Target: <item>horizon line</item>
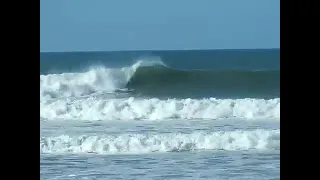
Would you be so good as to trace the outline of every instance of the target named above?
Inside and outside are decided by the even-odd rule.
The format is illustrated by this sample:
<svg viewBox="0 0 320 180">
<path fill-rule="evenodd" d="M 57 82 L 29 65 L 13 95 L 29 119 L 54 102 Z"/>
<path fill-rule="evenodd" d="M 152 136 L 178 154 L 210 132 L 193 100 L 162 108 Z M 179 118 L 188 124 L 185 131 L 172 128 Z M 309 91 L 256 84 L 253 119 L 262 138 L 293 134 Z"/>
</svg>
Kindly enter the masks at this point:
<svg viewBox="0 0 320 180">
<path fill-rule="evenodd" d="M 202 51 L 219 50 L 275 50 L 279 49 L 280 51 L 280 47 L 278 48 L 241 48 L 235 49 L 229 48 L 231 49 L 218 48 L 214 49 L 208 48 L 188 49 L 152 49 L 146 50 L 148 49 L 142 50 L 144 49 L 139 49 L 133 50 L 135 49 L 128 50 L 130 49 L 124 50 L 87 50 L 83 51 L 79 50 L 71 51 L 40 51 L 40 53 L 84 53 L 89 52 L 93 53 L 104 52 L 125 52 L 142 51 Z"/>
</svg>

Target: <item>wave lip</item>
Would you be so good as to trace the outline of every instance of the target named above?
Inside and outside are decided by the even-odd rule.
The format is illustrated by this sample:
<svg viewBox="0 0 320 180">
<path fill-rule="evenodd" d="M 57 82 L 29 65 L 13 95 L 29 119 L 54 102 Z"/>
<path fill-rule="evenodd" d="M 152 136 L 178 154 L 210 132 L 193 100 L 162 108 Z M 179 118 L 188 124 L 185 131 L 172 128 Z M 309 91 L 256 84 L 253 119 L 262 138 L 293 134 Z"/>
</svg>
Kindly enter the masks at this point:
<svg viewBox="0 0 320 180">
<path fill-rule="evenodd" d="M 245 131 L 213 132 L 212 133 L 196 132 L 189 134 L 152 134 L 148 135 L 138 134 L 124 134 L 116 136 L 106 135 L 88 136 L 90 135 L 72 136 L 64 135 L 53 137 L 40 137 L 40 153 L 86 153 L 109 154 L 117 154 L 121 153 L 128 154 L 139 154 L 157 152 L 174 152 L 200 150 L 224 150 L 228 151 L 259 150 L 277 149 L 280 150 L 280 130 L 260 130 L 249 131 Z"/>
<path fill-rule="evenodd" d="M 53 120 L 57 119 L 64 120 L 152 120 L 183 119 L 209 119 L 232 118 L 257 119 L 280 119 L 280 98 L 268 100 L 260 99 L 217 99 L 213 98 L 203 99 L 173 99 L 161 100 L 156 98 L 150 99 L 127 98 L 121 99 L 105 99 L 93 98 L 71 100 L 73 99 L 62 99 L 51 102 L 40 102 L 40 119 Z"/>
</svg>

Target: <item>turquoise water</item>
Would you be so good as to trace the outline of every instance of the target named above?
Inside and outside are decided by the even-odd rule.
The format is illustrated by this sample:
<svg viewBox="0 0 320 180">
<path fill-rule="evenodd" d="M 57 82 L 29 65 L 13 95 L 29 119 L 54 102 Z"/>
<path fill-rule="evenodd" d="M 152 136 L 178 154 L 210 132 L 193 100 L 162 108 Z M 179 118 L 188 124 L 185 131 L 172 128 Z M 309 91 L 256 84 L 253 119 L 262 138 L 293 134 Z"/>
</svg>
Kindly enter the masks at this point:
<svg viewBox="0 0 320 180">
<path fill-rule="evenodd" d="M 41 179 L 280 179 L 280 49 L 270 49 L 268 50 L 214 50 L 192 51 L 152 51 L 40 53 L 40 171 Z"/>
</svg>

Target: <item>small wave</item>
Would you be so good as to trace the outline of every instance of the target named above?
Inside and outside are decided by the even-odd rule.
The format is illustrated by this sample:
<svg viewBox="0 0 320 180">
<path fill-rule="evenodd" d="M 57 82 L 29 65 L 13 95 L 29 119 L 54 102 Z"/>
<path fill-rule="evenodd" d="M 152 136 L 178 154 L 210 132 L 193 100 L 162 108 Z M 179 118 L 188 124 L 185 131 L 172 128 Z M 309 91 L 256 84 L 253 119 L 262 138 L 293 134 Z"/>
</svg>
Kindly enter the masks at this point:
<svg viewBox="0 0 320 180">
<path fill-rule="evenodd" d="M 150 99 L 129 98 L 117 99 L 106 99 L 92 97 L 84 99 L 60 99 L 55 101 L 51 101 L 40 102 L 40 119 L 53 120 L 59 119 L 62 120 L 152 120 L 181 119 L 209 119 L 232 118 L 257 119 L 280 119 L 280 98 L 268 100 L 260 99 L 217 99 L 213 98 L 205 99 L 173 99 L 161 100 L 156 98 Z"/>
<path fill-rule="evenodd" d="M 91 135 L 73 136 L 63 135 L 55 137 L 40 137 L 40 153 L 86 153 L 109 154 L 117 154 L 122 153 L 133 154 L 137 154 L 157 152 L 174 152 L 200 150 L 218 150 L 235 151 L 250 150 L 254 149 L 258 150 L 275 149 L 280 149 L 280 129 L 276 130 L 265 130 L 243 131 L 217 132 L 208 133 L 200 132 L 196 132 L 189 134 L 151 134 L 147 135 L 141 134 L 125 134 L 116 136 L 110 135 L 105 135 L 89 136 Z"/>
</svg>

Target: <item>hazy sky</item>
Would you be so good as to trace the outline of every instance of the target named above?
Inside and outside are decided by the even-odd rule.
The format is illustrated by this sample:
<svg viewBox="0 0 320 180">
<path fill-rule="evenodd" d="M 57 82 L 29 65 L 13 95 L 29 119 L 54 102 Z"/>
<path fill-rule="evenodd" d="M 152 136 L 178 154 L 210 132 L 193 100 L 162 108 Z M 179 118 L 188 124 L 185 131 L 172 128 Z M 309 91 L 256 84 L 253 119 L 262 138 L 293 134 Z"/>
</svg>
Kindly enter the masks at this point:
<svg viewBox="0 0 320 180">
<path fill-rule="evenodd" d="M 231 49 L 256 48 L 280 48 L 280 0 L 40 0 L 40 51 L 72 51 L 117 50 L 160 49 Z"/>
</svg>

